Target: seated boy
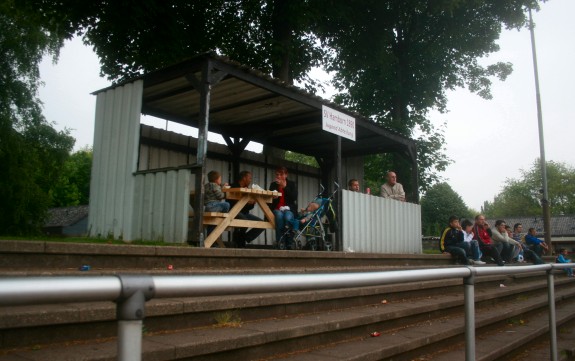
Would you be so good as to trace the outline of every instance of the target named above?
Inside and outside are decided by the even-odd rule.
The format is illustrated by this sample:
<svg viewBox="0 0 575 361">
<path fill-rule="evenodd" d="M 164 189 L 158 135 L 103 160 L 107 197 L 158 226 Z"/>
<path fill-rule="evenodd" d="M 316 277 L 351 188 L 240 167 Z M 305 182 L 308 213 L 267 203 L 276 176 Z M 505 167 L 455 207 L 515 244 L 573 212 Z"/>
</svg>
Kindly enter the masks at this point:
<svg viewBox="0 0 575 361">
<path fill-rule="evenodd" d="M 476 265 L 482 265 L 486 263 L 481 260 L 482 253 L 479 248 L 478 241 L 473 239 L 474 235 L 473 230 L 473 223 L 465 218 L 461 223 L 462 230 L 463 234 L 463 238 L 464 242 L 468 243 L 469 245 L 472 258 L 472 263 Z"/>
<path fill-rule="evenodd" d="M 568 253 L 566 249 L 565 248 L 561 248 L 560 250 L 560 254 L 558 255 L 556 259 L 556 263 L 571 263 L 571 259 L 567 259 Z M 569 277 L 574 277 L 572 268 L 566 268 L 564 269 L 568 276 Z"/>
<path fill-rule="evenodd" d="M 470 248 L 469 243 L 464 242 L 463 233 L 457 217 L 455 216 L 451 216 L 448 221 L 450 225 L 443 232 L 440 241 L 440 249 L 442 253 L 448 252 L 458 261 L 464 265 L 468 265 L 472 263 L 468 259 L 468 254 L 470 254 Z"/>
<path fill-rule="evenodd" d="M 225 213 L 229 212 L 230 208 L 230 204 L 225 201 L 225 194 L 221 188 L 221 175 L 216 171 L 210 171 L 207 176 L 209 182 L 205 185 L 204 190 L 204 206 L 205 211 L 212 212 L 221 212 Z M 224 185 L 225 186 L 229 185 L 226 182 Z"/>
</svg>

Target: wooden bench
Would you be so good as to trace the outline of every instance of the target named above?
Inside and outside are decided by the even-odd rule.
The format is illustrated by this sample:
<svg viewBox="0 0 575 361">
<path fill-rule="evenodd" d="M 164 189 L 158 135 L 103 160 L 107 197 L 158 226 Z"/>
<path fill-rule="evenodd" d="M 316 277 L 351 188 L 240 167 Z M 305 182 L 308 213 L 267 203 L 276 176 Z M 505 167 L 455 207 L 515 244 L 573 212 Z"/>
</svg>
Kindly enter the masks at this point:
<svg viewBox="0 0 575 361">
<path fill-rule="evenodd" d="M 211 225 L 216 225 L 219 223 L 218 219 L 221 218 L 226 218 L 230 215 L 228 213 L 216 212 L 204 212 L 203 215 L 203 219 L 202 223 L 204 226 Z M 226 248 L 220 236 L 216 241 L 219 247 L 224 248 Z M 190 210 L 188 216 L 190 221 L 194 216 L 194 211 Z M 233 227 L 229 227 L 225 230 L 231 230 L 232 228 Z"/>
<path fill-rule="evenodd" d="M 261 189 L 255 189 L 239 187 L 240 188 L 224 188 L 222 191 L 226 193 L 226 199 L 237 200 L 228 213 L 212 212 L 204 212 L 202 224 L 215 226 L 215 228 L 204 240 L 204 248 L 210 248 L 212 244 L 217 242 L 220 247 L 225 247 L 221 238 L 221 234 L 230 227 L 252 228 L 275 229 L 275 217 L 267 204 L 272 202 L 273 198 L 281 196 L 281 193 L 274 191 L 269 191 Z M 247 203 L 258 204 L 264 214 L 264 219 L 259 221 L 244 219 L 237 219 L 235 218 L 242 209 Z M 190 197 L 194 196 L 190 193 Z"/>
</svg>

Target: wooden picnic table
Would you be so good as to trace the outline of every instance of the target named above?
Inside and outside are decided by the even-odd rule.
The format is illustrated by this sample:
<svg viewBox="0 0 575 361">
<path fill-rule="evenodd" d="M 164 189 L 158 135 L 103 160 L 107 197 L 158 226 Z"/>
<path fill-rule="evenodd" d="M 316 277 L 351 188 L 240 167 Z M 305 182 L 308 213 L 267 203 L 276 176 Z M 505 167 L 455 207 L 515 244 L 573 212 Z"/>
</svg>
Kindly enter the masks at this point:
<svg viewBox="0 0 575 361">
<path fill-rule="evenodd" d="M 225 213 L 205 212 L 203 222 L 204 225 L 216 225 L 215 229 L 208 235 L 204 242 L 204 247 L 209 248 L 220 239 L 221 234 L 229 227 L 261 228 L 268 229 L 275 229 L 275 220 L 273 212 L 269 208 L 268 203 L 271 203 L 274 197 L 282 196 L 280 192 L 260 189 L 240 188 L 223 188 L 222 191 L 226 193 L 226 199 L 237 200 L 236 204 L 230 209 L 229 213 Z M 264 221 L 259 221 L 240 219 L 234 219 L 247 203 L 253 201 L 260 206 L 264 214 Z M 217 244 L 224 245 L 221 241 Z"/>
</svg>

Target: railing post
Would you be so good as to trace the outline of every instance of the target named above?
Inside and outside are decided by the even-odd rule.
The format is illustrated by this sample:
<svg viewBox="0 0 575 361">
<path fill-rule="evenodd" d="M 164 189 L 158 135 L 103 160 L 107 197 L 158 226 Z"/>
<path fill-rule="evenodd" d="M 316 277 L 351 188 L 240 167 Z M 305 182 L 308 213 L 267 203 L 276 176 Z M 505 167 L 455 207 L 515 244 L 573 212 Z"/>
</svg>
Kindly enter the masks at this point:
<svg viewBox="0 0 575 361">
<path fill-rule="evenodd" d="M 471 274 L 469 277 L 465 277 L 463 281 L 464 285 L 464 296 L 465 318 L 465 339 L 466 343 L 465 348 L 466 361 L 475 361 L 475 315 L 474 294 L 475 272 L 474 267 L 469 267 Z"/>
<path fill-rule="evenodd" d="M 118 275 L 122 285 L 121 294 L 117 301 L 116 309 L 118 324 L 118 348 L 117 359 L 121 361 L 140 361 L 142 356 L 142 332 L 143 320 L 145 316 L 145 302 L 154 296 L 155 290 L 153 277 L 148 275 Z"/>
<path fill-rule="evenodd" d="M 558 359 L 557 335 L 556 330 L 556 317 L 555 302 L 554 285 L 553 266 L 551 269 L 547 270 L 548 300 L 549 308 L 549 326 L 550 348 L 550 361 L 557 361 Z"/>
</svg>

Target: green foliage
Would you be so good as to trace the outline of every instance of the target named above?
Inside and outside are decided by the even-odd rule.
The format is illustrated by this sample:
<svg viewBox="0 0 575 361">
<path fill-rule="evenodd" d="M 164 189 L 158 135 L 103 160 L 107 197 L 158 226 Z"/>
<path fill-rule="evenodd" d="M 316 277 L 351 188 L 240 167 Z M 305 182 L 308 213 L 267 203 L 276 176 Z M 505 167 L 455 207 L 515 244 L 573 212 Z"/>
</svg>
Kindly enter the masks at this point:
<svg viewBox="0 0 575 361">
<path fill-rule="evenodd" d="M 435 108 L 442 112 L 446 111 L 446 90 L 465 86 L 485 98 L 490 98 L 491 78 L 496 77 L 503 80 L 511 71 L 511 64 L 500 63 L 483 66 L 479 64 L 479 59 L 498 50 L 497 40 L 503 24 L 508 27 L 520 28 L 525 22 L 525 6 L 536 7 L 538 1 L 530 0 L 500 1 L 452 1 L 430 2 L 426 0 L 394 1 L 390 0 L 365 0 L 350 2 L 331 2 L 318 36 L 332 51 L 332 56 L 326 59 L 326 67 L 335 74 L 334 83 L 340 92 L 335 101 L 370 116 L 377 122 L 405 136 L 417 138 L 418 146 L 420 185 L 423 191 L 439 179 L 436 174 L 444 169 L 451 161 L 444 155 L 444 135 L 432 126 L 427 117 L 429 109 Z M 391 168 L 397 169 L 405 167 L 396 162 Z"/>
<path fill-rule="evenodd" d="M 57 24 L 59 31 L 69 36 L 75 33 L 82 34 L 86 43 L 92 46 L 100 58 L 103 73 L 113 80 L 118 81 L 167 66 L 202 52 L 213 51 L 277 77 L 287 82 L 300 81 L 311 91 L 320 84 L 309 79 L 308 72 L 315 66 L 322 66 L 333 74 L 333 82 L 339 92 L 334 100 L 405 136 L 416 139 L 418 147 L 418 172 L 420 189 L 424 191 L 441 179 L 438 175 L 452 161 L 445 155 L 443 129 L 435 127 L 428 119 L 428 111 L 434 108 L 446 112 L 446 91 L 465 86 L 485 98 L 489 98 L 492 78 L 505 79 L 513 69 L 509 63 L 481 65 L 479 59 L 499 50 L 496 42 L 503 27 L 519 28 L 525 24 L 525 8 L 538 9 L 539 0 L 472 1 L 380 0 L 336 1 L 332 0 L 198 0 L 185 2 L 157 0 L 95 1 L 85 2 L 71 1 L 20 0 L 17 5 L 26 10 L 35 9 L 45 24 Z M 367 161 L 367 185 L 380 183 L 385 169 L 396 169 L 408 193 L 413 193 L 407 155 L 393 155 Z"/>
<path fill-rule="evenodd" d="M 57 22 L 72 35 L 75 31 L 82 34 L 86 43 L 92 46 L 99 57 L 102 65 L 101 71 L 112 80 L 120 81 L 179 62 L 203 52 L 213 51 L 277 77 L 289 83 L 295 80 L 305 80 L 311 67 L 318 64 L 324 54 L 314 35 L 309 32 L 312 23 L 322 9 L 314 2 L 299 0 L 246 0 L 238 1 L 216 0 L 175 1 L 155 0 L 136 0 L 114 1 L 97 0 L 86 2 L 71 0 L 54 1 L 32 0 L 21 0 L 23 5 L 42 7 L 45 22 Z"/>
<path fill-rule="evenodd" d="M 50 187 L 57 179 L 65 159 L 73 146 L 75 140 L 66 132 L 58 132 L 45 123 L 32 127 L 27 127 L 21 133 L 11 129 L 1 133 L 0 140 L 0 171 L 3 175 L 0 179 L 0 215 L 0 234 L 28 234 L 36 232 L 42 224 L 46 211 L 50 204 Z"/>
<path fill-rule="evenodd" d="M 314 167 L 319 168 L 317 161 L 314 157 L 290 151 L 286 151 L 285 154 L 285 159 L 296 163 L 308 165 Z"/>
<path fill-rule="evenodd" d="M 516 216 L 531 216 L 540 215 L 542 211 L 540 203 L 542 196 L 542 186 L 541 165 L 540 160 L 536 160 L 528 171 L 521 170 L 521 179 L 507 179 L 501 192 L 495 198 L 493 202 L 485 202 L 484 211 L 485 215 L 492 218 L 502 218 Z M 558 215 L 575 214 L 575 169 L 563 163 L 549 161 L 546 165 L 549 203 L 551 215 Z"/>
<path fill-rule="evenodd" d="M 39 229 L 50 201 L 49 189 L 57 178 L 61 167 L 73 146 L 75 140 L 70 137 L 68 131 L 58 132 L 42 116 L 40 103 L 37 97 L 39 78 L 38 66 L 44 54 L 52 54 L 56 55 L 62 44 L 63 39 L 58 27 L 53 24 L 44 24 L 38 9 L 25 11 L 15 7 L 14 1 L 5 0 L 0 2 L 0 69 L 2 82 L 0 89 L 0 175 L 0 233 L 13 235 L 33 233 Z"/>
<path fill-rule="evenodd" d="M 89 200 L 92 159 L 92 151 L 89 147 L 74 153 L 67 159 L 56 183 L 52 189 L 52 206 L 56 207 L 60 207 L 80 205 L 84 205 L 88 204 Z"/>
<path fill-rule="evenodd" d="M 468 209 L 460 195 L 455 192 L 447 183 L 437 183 L 430 187 L 421 200 L 422 224 L 423 232 L 424 236 L 439 236 L 441 231 L 447 226 L 448 219 L 452 214 L 461 218 L 471 218 L 474 214 L 470 214 Z"/>
<path fill-rule="evenodd" d="M 214 313 L 214 321 L 216 322 L 216 326 L 221 327 L 240 327 L 242 324 L 241 318 L 237 310 L 230 310 L 222 312 Z"/>
</svg>

